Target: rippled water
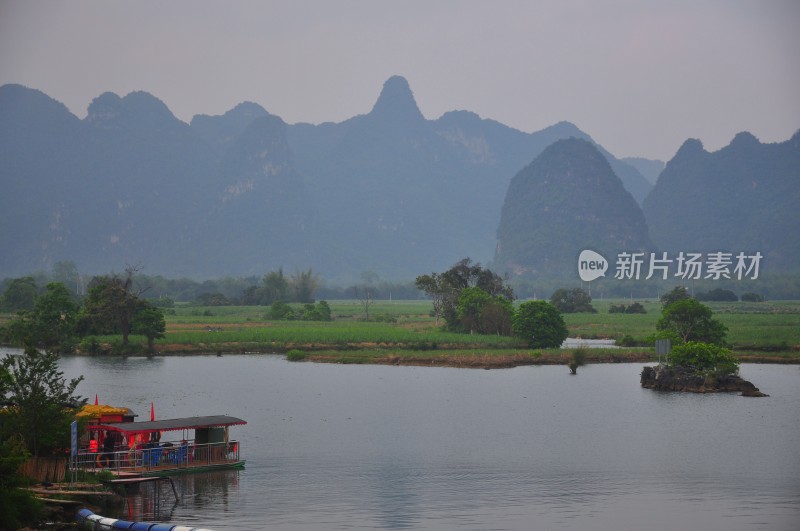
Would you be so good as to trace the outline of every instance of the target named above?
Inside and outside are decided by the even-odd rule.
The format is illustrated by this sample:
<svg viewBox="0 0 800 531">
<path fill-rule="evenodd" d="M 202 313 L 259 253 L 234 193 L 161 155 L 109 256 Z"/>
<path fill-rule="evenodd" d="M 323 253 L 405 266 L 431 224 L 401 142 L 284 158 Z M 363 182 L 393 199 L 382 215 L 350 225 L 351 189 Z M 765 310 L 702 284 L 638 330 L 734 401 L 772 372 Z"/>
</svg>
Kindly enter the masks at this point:
<svg viewBox="0 0 800 531">
<path fill-rule="evenodd" d="M 131 504 L 129 517 L 159 518 L 218 529 L 519 529 L 618 529 L 798 530 L 800 506 L 800 366 L 744 365 L 741 372 L 771 397 L 747 398 L 731 395 L 663 394 L 639 388 L 641 364 L 589 365 L 570 376 L 565 366 L 549 366 L 494 370 L 291 363 L 276 355 L 125 358 L 65 358 L 61 364 L 66 376 L 86 375 L 78 391 L 101 402 L 128 406 L 146 417 L 153 400 L 157 418 L 229 413 L 249 422 L 232 433 L 243 442 L 244 470 L 191 475 L 176 480 L 183 497 L 176 506 L 163 498 L 158 506 L 140 499 Z"/>
</svg>

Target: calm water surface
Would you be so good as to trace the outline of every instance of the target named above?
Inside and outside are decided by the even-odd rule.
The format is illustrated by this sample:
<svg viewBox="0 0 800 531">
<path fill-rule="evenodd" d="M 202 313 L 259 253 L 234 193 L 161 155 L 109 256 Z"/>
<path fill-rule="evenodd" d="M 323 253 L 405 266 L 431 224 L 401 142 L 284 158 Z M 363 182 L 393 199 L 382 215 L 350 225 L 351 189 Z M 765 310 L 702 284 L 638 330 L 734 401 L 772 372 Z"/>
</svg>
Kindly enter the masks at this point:
<svg viewBox="0 0 800 531">
<path fill-rule="evenodd" d="M 217 529 L 362 529 L 623 530 L 627 529 L 798 530 L 800 519 L 800 366 L 744 365 L 741 372 L 771 397 L 747 398 L 731 395 L 663 394 L 639 388 L 641 364 L 591 365 L 570 376 L 565 366 L 549 366 L 494 370 L 289 363 L 279 355 L 245 355 L 153 358 L 64 358 L 60 364 L 66 376 L 86 375 L 78 392 L 106 403 L 129 406 L 145 418 L 153 401 L 157 418 L 218 414 L 237 415 L 249 422 L 232 433 L 242 441 L 245 470 L 183 476 L 177 481 L 183 497 L 177 505 L 133 500 L 127 516 L 142 519 L 158 518 Z"/>
</svg>

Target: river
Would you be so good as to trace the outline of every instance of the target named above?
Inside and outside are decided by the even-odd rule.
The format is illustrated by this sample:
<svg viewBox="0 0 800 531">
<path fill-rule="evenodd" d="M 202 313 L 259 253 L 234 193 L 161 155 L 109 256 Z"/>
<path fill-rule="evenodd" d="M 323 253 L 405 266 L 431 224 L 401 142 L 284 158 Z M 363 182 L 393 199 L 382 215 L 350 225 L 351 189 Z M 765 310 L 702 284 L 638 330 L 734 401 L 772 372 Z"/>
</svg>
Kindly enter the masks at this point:
<svg viewBox="0 0 800 531">
<path fill-rule="evenodd" d="M 277 354 L 139 358 L 66 357 L 60 363 L 66 377 L 85 375 L 78 393 L 104 403 L 129 406 L 146 420 L 153 401 L 157 418 L 225 414 L 247 419 L 248 425 L 232 428 L 247 461 L 245 470 L 183 476 L 175 480 L 182 498 L 177 504 L 132 500 L 125 516 L 138 519 L 159 519 L 215 529 L 361 529 L 624 530 L 628 529 L 797 530 L 800 515 L 800 367 L 744 364 L 740 373 L 771 397 L 747 398 L 734 395 L 664 394 L 639 387 L 640 364 L 587 365 L 572 377 L 565 366 L 532 366 L 498 370 L 292 363 Z"/>
</svg>

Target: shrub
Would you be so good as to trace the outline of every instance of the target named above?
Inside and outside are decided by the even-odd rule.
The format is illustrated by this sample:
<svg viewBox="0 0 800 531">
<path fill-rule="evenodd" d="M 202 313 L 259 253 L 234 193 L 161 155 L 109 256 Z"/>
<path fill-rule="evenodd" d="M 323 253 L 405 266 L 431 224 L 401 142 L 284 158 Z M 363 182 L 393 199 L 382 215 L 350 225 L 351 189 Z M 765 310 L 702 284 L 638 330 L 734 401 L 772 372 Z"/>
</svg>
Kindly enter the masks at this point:
<svg viewBox="0 0 800 531">
<path fill-rule="evenodd" d="M 520 304 L 513 317 L 512 328 L 514 336 L 519 337 L 527 341 L 530 348 L 559 348 L 568 335 L 568 331 L 562 315 L 554 305 L 545 301 L 531 301 Z"/>
<path fill-rule="evenodd" d="M 638 302 L 634 302 L 625 309 L 625 313 L 630 314 L 646 314 L 647 312 L 643 305 Z"/>
<path fill-rule="evenodd" d="M 614 343 L 619 346 L 626 347 L 631 347 L 636 346 L 636 342 L 632 336 L 630 335 L 625 335 Z"/>
<path fill-rule="evenodd" d="M 268 318 L 274 320 L 295 320 L 297 317 L 295 311 L 286 303 L 282 301 L 275 301 L 270 307 Z"/>
<path fill-rule="evenodd" d="M 579 348 L 572 351 L 571 358 L 568 364 L 569 369 L 570 367 L 571 374 L 577 374 L 577 368 L 585 364 L 585 360 L 587 356 L 587 352 L 585 348 Z"/>
<path fill-rule="evenodd" d="M 707 374 L 716 373 L 721 375 L 734 374 L 738 373 L 739 363 L 733 354 L 731 350 L 715 345 L 698 342 L 689 342 L 673 348 L 669 356 L 670 365 L 688 368 L 700 374 Z"/>
<path fill-rule="evenodd" d="M 551 297 L 550 301 L 561 313 L 596 313 L 596 309 L 591 304 L 592 298 L 587 292 L 580 288 L 564 289 L 562 288 L 555 291 Z"/>
<path fill-rule="evenodd" d="M 764 297 L 759 294 L 751 292 L 743 293 L 740 299 L 744 302 L 764 302 Z"/>
<path fill-rule="evenodd" d="M 288 352 L 286 357 L 287 361 L 302 361 L 306 359 L 306 353 L 297 349 L 293 349 Z"/>
</svg>

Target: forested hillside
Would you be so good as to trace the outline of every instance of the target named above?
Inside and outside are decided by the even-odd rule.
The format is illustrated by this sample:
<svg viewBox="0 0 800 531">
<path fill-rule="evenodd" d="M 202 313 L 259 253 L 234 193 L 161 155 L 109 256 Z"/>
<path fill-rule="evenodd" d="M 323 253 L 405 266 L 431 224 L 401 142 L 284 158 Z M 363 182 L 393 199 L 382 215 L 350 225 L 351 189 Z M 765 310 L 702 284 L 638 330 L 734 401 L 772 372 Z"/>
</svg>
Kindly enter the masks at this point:
<svg viewBox="0 0 800 531">
<path fill-rule="evenodd" d="M 154 274 L 200 278 L 260 274 L 283 266 L 287 271 L 313 269 L 327 279 L 349 281 L 367 270 L 389 279 L 409 279 L 424 271 L 439 270 L 466 256 L 485 263 L 492 259 L 501 207 L 511 177 L 557 139 L 590 137 L 565 121 L 538 132 L 525 133 L 467 111 L 453 111 L 431 121 L 421 114 L 406 80 L 396 75 L 386 82 L 371 111 L 339 123 L 288 125 L 255 103 L 243 103 L 221 116 L 198 115 L 188 124 L 177 119 L 159 99 L 147 93 L 102 94 L 90 104 L 86 117 L 80 120 L 58 102 L 39 91 L 18 85 L 0 86 L 0 227 L 0 276 L 9 277 L 49 268 L 58 261 L 71 260 L 84 273 L 104 273 L 135 264 Z M 636 169 L 603 152 L 615 172 L 640 201 L 650 186 Z"/>
<path fill-rule="evenodd" d="M 706 152 L 699 140 L 687 140 L 666 166 L 653 190 L 645 201 L 643 207 L 653 240 L 665 251 L 708 252 L 715 251 L 755 253 L 763 254 L 762 266 L 765 271 L 797 271 L 800 264 L 800 210 L 797 206 L 800 202 L 800 131 L 784 143 L 762 144 L 751 134 L 744 132 L 737 135 L 729 145 L 715 153 Z"/>
<path fill-rule="evenodd" d="M 576 279 L 576 267 L 579 253 L 585 249 L 590 249 L 612 258 L 620 251 L 654 251 L 641 210 L 600 152 L 589 142 L 578 139 L 557 140 L 512 179 L 507 193 L 497 234 L 498 243 L 495 265 L 498 270 L 511 275 L 532 278 Z"/>
</svg>

